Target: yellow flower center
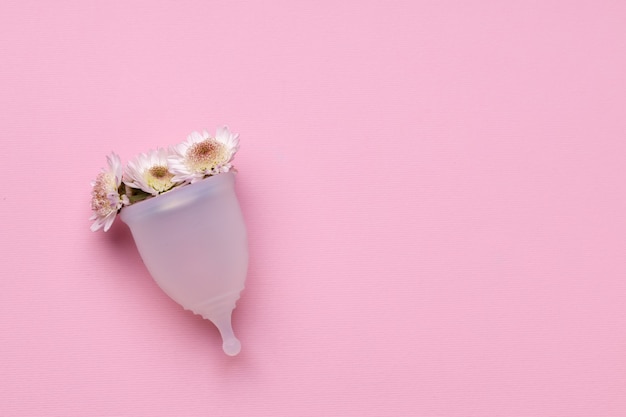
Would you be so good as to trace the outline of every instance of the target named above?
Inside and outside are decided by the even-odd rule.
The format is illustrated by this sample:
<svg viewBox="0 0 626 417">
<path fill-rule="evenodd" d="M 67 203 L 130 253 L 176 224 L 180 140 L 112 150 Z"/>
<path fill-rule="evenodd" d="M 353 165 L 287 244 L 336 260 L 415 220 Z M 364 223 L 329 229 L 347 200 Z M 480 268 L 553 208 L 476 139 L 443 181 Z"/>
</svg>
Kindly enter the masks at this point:
<svg viewBox="0 0 626 417">
<path fill-rule="evenodd" d="M 227 158 L 225 146 L 214 139 L 210 138 L 192 145 L 187 151 L 186 155 L 187 165 L 196 172 L 203 172 L 215 168 L 220 164 L 226 162 Z"/>
<path fill-rule="evenodd" d="M 110 202 L 108 194 L 116 191 L 115 182 L 115 178 L 107 173 L 100 173 L 97 177 L 93 186 L 92 195 L 91 208 L 101 217 L 105 217 L 110 213 L 118 209 Z"/>
<path fill-rule="evenodd" d="M 171 180 L 174 175 L 170 172 L 166 166 L 158 165 L 153 166 L 145 172 L 144 177 L 148 186 L 159 192 L 163 192 L 168 190 L 174 186 Z"/>
<path fill-rule="evenodd" d="M 160 179 L 164 178 L 165 177 L 169 174 L 167 167 L 163 166 L 154 166 L 149 169 L 149 174 L 155 178 Z"/>
</svg>

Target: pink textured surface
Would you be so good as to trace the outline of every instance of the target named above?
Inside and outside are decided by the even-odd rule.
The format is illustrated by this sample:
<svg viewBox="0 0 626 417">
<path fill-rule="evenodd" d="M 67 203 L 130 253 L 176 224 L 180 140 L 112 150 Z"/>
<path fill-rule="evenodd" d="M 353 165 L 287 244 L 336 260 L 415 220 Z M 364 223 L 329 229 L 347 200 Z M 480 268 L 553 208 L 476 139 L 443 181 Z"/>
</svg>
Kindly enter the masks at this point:
<svg viewBox="0 0 626 417">
<path fill-rule="evenodd" d="M 0 416 L 514 416 L 626 416 L 626 2 L 620 1 L 295 1 L 197 1 L 68 2 L 4 1 L 0 4 L 0 136 L 2 140 L 0 204 L 2 259 L 0 266 Z M 213 325 L 179 308 L 156 287 L 144 268 L 124 224 L 118 220 L 109 234 L 89 232 L 89 184 L 113 149 L 126 161 L 140 151 L 179 142 L 191 131 L 224 123 L 242 136 L 237 187 L 249 228 L 251 260 L 248 284 L 233 318 L 244 349 L 239 357 L 225 357 Z"/>
</svg>

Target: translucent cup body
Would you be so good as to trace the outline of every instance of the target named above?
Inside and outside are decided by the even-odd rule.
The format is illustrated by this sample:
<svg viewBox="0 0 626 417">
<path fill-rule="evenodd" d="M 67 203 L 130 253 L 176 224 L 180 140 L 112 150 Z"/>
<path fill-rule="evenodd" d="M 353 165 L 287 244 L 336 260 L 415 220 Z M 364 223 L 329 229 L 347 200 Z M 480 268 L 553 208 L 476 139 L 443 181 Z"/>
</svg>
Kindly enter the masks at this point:
<svg viewBox="0 0 626 417">
<path fill-rule="evenodd" d="M 231 325 L 231 314 L 243 288 L 247 272 L 248 258 L 246 230 L 234 188 L 235 178 L 231 172 L 216 175 L 192 184 L 177 188 L 164 194 L 136 203 L 121 210 L 120 219 L 129 226 L 139 252 L 150 274 L 164 292 L 185 308 L 213 322 L 218 328 L 223 340 L 223 349 L 227 355 L 236 355 L 240 350 L 240 343 L 234 335 Z"/>
</svg>

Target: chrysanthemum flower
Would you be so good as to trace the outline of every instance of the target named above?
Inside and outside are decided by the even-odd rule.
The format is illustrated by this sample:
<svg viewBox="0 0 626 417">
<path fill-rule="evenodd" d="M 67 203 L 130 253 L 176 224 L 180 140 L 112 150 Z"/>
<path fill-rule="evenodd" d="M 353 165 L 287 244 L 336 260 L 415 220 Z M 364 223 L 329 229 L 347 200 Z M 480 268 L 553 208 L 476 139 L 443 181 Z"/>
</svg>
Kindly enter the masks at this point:
<svg viewBox="0 0 626 417">
<path fill-rule="evenodd" d="M 120 196 L 118 190 L 121 184 L 122 178 L 122 168 L 119 156 L 113 153 L 107 157 L 108 169 L 102 169 L 101 173 L 97 176 L 96 180 L 91 183 L 92 187 L 92 196 L 91 207 L 94 213 L 89 220 L 95 220 L 91 227 L 91 231 L 96 231 L 103 227 L 105 232 L 110 228 L 116 216 L 119 209 L 124 205 L 129 204 L 128 199 L 125 195 Z"/>
<path fill-rule="evenodd" d="M 185 141 L 172 148 L 168 159 L 170 171 L 174 174 L 172 182 L 186 182 L 193 183 L 205 177 L 222 172 L 228 172 L 232 167 L 232 160 L 239 147 L 238 134 L 231 133 L 226 125 L 217 129 L 215 137 L 211 137 L 207 131 L 191 133 Z"/>
<path fill-rule="evenodd" d="M 164 149 L 158 149 L 157 151 L 151 150 L 147 154 L 141 153 L 133 160 L 128 163 L 125 171 L 124 182 L 127 186 L 140 189 L 155 196 L 171 189 L 175 184 L 172 180 L 174 175 L 169 171 L 168 164 L 168 152 Z"/>
</svg>

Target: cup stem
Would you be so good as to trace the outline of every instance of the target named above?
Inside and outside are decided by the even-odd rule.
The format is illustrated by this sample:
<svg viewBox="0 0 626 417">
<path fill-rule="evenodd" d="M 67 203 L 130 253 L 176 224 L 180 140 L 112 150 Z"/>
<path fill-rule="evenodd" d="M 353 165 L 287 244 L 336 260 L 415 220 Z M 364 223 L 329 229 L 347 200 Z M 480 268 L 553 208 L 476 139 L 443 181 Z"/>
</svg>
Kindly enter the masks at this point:
<svg viewBox="0 0 626 417">
<path fill-rule="evenodd" d="M 225 353 L 230 356 L 235 356 L 240 352 L 241 348 L 241 344 L 239 340 L 235 337 L 232 327 L 231 320 L 231 312 L 227 313 L 214 318 L 211 318 L 211 320 L 215 325 L 218 329 L 222 338 L 223 344 L 222 346 Z"/>
</svg>

